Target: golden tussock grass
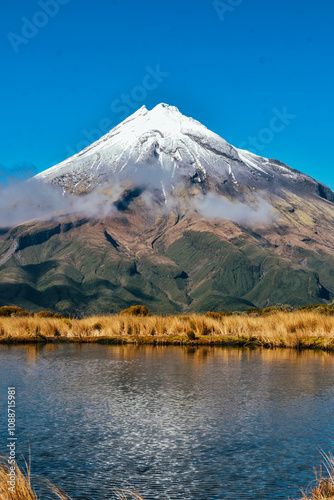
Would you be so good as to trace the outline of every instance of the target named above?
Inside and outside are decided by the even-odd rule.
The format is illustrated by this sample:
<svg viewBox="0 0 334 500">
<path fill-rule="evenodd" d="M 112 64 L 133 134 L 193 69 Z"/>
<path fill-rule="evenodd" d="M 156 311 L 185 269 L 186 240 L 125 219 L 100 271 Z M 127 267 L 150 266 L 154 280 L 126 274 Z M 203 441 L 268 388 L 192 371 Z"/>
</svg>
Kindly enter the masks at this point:
<svg viewBox="0 0 334 500">
<path fill-rule="evenodd" d="M 29 468 L 26 465 L 26 471 L 22 472 L 17 465 L 15 468 L 15 484 L 14 491 L 10 491 L 8 483 L 9 466 L 7 461 L 4 457 L 0 457 L 0 500 L 44 500 L 37 497 L 32 487 Z M 300 500 L 334 500 L 334 461 L 333 457 L 325 456 L 325 468 L 327 472 L 327 477 L 323 477 L 321 469 L 319 476 L 316 474 L 316 484 L 311 491 L 309 495 L 305 494 Z M 144 500 L 136 490 L 132 489 L 116 489 L 114 498 L 118 500 Z M 61 500 L 72 500 L 62 490 L 48 481 L 42 481 L 48 485 L 49 491 Z"/>
<path fill-rule="evenodd" d="M 138 492 L 132 489 L 131 490 L 125 489 L 119 489 L 115 491 L 116 498 L 119 500 L 128 500 L 132 499 L 137 500 L 143 500 L 143 499 Z"/>
<path fill-rule="evenodd" d="M 31 482 L 30 470 L 26 463 L 26 470 L 22 471 L 16 464 L 15 469 L 15 486 L 12 486 L 8 483 L 9 479 L 10 467 L 6 458 L 4 457 L 0 457 L 0 500 L 43 500 L 42 498 L 37 496 L 33 489 Z M 143 500 L 137 491 L 131 488 L 132 489 L 116 489 L 114 496 L 115 500 Z M 57 498 L 60 500 L 72 500 L 69 496 L 58 487 L 52 483 L 44 479 L 39 479 L 47 488 L 49 492 L 53 494 L 53 498 Z M 44 500 L 51 497 L 49 496 L 44 498 Z"/>
<path fill-rule="evenodd" d="M 30 479 L 30 475 L 28 470 L 25 475 L 16 465 L 15 470 L 15 485 L 14 492 L 10 490 L 11 486 L 8 482 L 10 479 L 9 472 L 10 474 L 10 467 L 6 459 L 1 457 L 0 460 L 0 500 L 35 500 L 36 498 L 31 486 Z"/>
<path fill-rule="evenodd" d="M 285 312 L 277 311 L 273 313 L 261 316 L 234 315 L 217 318 L 196 314 L 184 316 L 180 315 L 172 316 L 135 316 L 128 314 L 90 317 L 79 319 L 28 317 L 0 317 L 0 342 L 31 341 L 43 341 L 59 339 L 71 341 L 104 341 L 147 343 L 184 343 L 192 341 L 203 344 L 215 343 L 241 345 L 256 345 L 268 347 L 311 348 L 334 350 L 334 316 L 310 311 Z"/>
<path fill-rule="evenodd" d="M 30 470 L 26 463 L 26 469 L 24 472 L 15 464 L 15 478 L 12 486 L 10 482 L 10 465 L 5 457 L 0 457 L 0 500 L 39 500 L 32 487 L 31 482 Z M 60 489 L 49 481 L 43 480 L 43 484 L 47 485 L 48 490 L 54 494 L 59 500 L 70 500 L 70 498 Z"/>
<path fill-rule="evenodd" d="M 327 475 L 325 478 L 322 474 L 322 469 L 320 469 L 320 474 L 316 473 L 315 485 L 312 489 L 309 495 L 304 495 L 301 500 L 334 500 L 334 458 L 331 456 L 322 455 L 324 456 L 324 464 Z"/>
</svg>

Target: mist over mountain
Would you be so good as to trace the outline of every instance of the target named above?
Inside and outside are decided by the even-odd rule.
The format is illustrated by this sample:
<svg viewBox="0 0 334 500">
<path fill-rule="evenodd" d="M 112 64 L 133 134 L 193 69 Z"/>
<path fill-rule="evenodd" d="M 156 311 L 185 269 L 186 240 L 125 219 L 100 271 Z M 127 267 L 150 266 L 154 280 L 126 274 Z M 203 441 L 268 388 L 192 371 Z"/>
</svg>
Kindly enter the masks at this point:
<svg viewBox="0 0 334 500">
<path fill-rule="evenodd" d="M 100 139 L 74 156 L 26 181 L 11 184 L 2 190 L 0 207 L 0 304 L 15 304 L 36 310 L 47 308 L 57 311 L 78 313 L 113 312 L 137 303 L 146 304 L 152 312 L 166 313 L 246 308 L 253 305 L 261 307 L 279 302 L 300 305 L 333 300 L 334 246 L 333 228 L 334 212 L 334 195 L 328 187 L 276 160 L 263 158 L 247 151 L 236 148 L 195 120 L 184 116 L 173 106 L 159 104 L 150 111 L 144 106 Z"/>
</svg>

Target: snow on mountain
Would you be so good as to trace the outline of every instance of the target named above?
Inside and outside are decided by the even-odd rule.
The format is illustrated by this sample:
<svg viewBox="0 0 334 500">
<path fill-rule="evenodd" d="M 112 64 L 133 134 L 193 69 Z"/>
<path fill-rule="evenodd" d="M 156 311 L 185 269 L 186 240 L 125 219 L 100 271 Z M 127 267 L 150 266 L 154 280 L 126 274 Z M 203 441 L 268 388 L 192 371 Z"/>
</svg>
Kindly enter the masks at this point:
<svg viewBox="0 0 334 500">
<path fill-rule="evenodd" d="M 262 308 L 279 302 L 300 305 L 330 302 L 334 297 L 333 275 L 334 271 L 334 194 L 324 185 L 276 160 L 267 159 L 234 147 L 193 119 L 184 116 L 174 107 L 162 103 L 150 111 L 143 107 L 85 150 L 37 176 L 38 181 L 29 180 L 1 191 L 0 206 L 0 301 L 35 310 L 48 309 L 65 314 L 110 314 L 135 304 L 147 305 L 152 312 L 169 314 L 244 309 L 257 306 Z"/>
<path fill-rule="evenodd" d="M 122 177 L 129 175 L 145 165 L 149 165 L 151 170 L 156 169 L 168 173 L 172 179 L 178 169 L 184 169 L 188 175 L 195 175 L 198 171 L 204 179 L 209 168 L 219 171 L 225 166 L 228 170 L 228 160 L 238 158 L 237 151 L 224 140 L 196 121 L 181 114 L 176 107 L 164 104 L 160 104 L 150 111 L 144 106 L 93 144 L 70 158 L 38 175 L 37 178 L 58 184 L 73 190 L 77 184 L 85 179 L 87 187 L 106 182 L 116 175 L 123 173 Z"/>
<path fill-rule="evenodd" d="M 334 201 L 334 195 L 329 189 L 303 174 L 275 160 L 266 159 L 244 150 L 235 148 L 219 136 L 194 119 L 181 114 L 176 107 L 161 103 L 149 111 L 145 105 L 97 141 L 82 151 L 53 167 L 37 175 L 36 178 L 47 183 L 59 185 L 65 191 L 77 194 L 92 190 L 97 187 L 128 181 L 145 186 L 161 187 L 163 192 L 172 190 L 179 182 L 184 181 L 200 185 L 203 189 L 212 190 L 231 196 L 256 190 L 276 191 L 284 189 L 303 190 Z"/>
</svg>

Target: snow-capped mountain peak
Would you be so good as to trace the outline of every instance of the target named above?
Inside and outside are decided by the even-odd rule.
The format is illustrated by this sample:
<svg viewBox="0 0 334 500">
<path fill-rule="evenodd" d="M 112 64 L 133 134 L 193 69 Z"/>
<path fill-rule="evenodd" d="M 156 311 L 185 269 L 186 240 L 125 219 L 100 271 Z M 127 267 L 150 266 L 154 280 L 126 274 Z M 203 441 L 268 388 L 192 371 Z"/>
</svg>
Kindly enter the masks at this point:
<svg viewBox="0 0 334 500">
<path fill-rule="evenodd" d="M 184 115 L 175 107 L 161 102 L 151 110 L 143 106 L 98 140 L 83 150 L 59 164 L 35 176 L 41 181 L 61 186 L 65 192 L 80 193 L 103 186 L 128 181 L 139 184 L 143 187 L 151 185 L 161 185 L 164 192 L 172 190 L 178 182 L 196 183 L 204 189 L 217 191 L 232 197 L 256 190 L 276 191 L 297 186 L 317 193 L 319 183 L 305 175 L 277 161 L 263 158 L 247 151 L 235 148 L 219 136 L 194 119 Z M 323 197 L 334 197 L 330 190 Z"/>
<path fill-rule="evenodd" d="M 184 116 L 176 107 L 161 103 L 149 111 L 143 106 L 101 138 L 82 151 L 59 164 L 37 175 L 38 179 L 63 186 L 67 190 L 73 191 L 78 183 L 84 181 L 86 186 L 94 187 L 98 184 L 112 181 L 112 177 L 123 172 L 123 176 L 148 165 L 155 170 L 160 169 L 173 175 L 177 170 L 182 169 L 184 175 L 193 176 L 197 171 L 201 173 L 201 177 L 206 176 L 208 170 L 212 169 L 219 175 L 225 170 L 229 170 L 226 160 L 238 159 L 238 152 L 223 139 L 192 118 Z"/>
</svg>

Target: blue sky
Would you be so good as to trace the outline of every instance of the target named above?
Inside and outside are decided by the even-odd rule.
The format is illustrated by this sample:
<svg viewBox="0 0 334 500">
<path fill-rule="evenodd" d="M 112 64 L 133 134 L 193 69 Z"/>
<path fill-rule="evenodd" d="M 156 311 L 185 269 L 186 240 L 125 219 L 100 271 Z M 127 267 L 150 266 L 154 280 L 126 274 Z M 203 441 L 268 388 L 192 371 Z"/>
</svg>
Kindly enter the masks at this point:
<svg viewBox="0 0 334 500">
<path fill-rule="evenodd" d="M 144 104 L 150 109 L 161 101 L 177 106 L 182 113 L 195 118 L 236 146 L 241 146 L 263 156 L 278 159 L 334 188 L 334 175 L 332 149 L 333 137 L 334 89 L 334 4 L 332 0 L 223 0 L 219 1 L 189 0 L 162 2 L 127 0 L 1 0 L 0 42 L 2 65 L 1 148 L 0 169 L 16 172 L 27 169 L 41 171 L 63 160 L 100 136 Z"/>
</svg>

